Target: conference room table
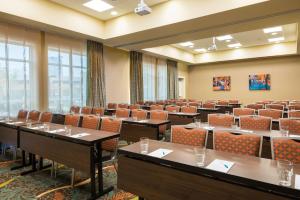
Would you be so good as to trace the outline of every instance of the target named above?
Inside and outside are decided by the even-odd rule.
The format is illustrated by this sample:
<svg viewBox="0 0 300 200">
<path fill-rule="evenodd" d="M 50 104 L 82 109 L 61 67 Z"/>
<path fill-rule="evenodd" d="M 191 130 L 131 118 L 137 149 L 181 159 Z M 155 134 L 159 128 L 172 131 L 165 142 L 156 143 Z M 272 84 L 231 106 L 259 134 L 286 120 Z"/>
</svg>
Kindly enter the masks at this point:
<svg viewBox="0 0 300 200">
<path fill-rule="evenodd" d="M 207 122 L 208 120 L 208 114 L 210 114 L 221 113 L 221 109 L 219 108 L 204 108 L 198 107 L 197 110 L 198 113 L 200 113 L 200 116 L 201 122 Z"/>
<path fill-rule="evenodd" d="M 130 143 L 133 142 L 137 142 L 139 141 L 141 137 L 147 137 L 150 139 L 159 140 L 160 133 L 159 132 L 159 127 L 168 125 L 171 122 L 168 120 L 156 120 L 150 119 L 140 120 L 136 120 L 132 118 L 123 118 L 122 121 L 122 125 L 120 139 L 126 141 Z"/>
<path fill-rule="evenodd" d="M 243 103 L 230 103 L 228 104 L 234 108 L 240 108 L 242 104 Z"/>
<path fill-rule="evenodd" d="M 279 176 L 277 170 L 277 161 L 251 156 L 235 154 L 207 149 L 205 155 L 205 163 L 204 167 L 200 167 L 196 166 L 196 160 L 193 149 L 193 146 L 150 140 L 148 154 L 141 154 L 140 142 L 119 149 L 118 172 L 118 188 L 137 195 L 148 200 L 167 200 L 165 199 L 180 200 L 185 199 L 194 200 L 205 199 L 205 200 L 228 199 L 232 200 L 255 199 L 274 199 L 278 200 L 289 199 L 300 199 L 300 190 L 295 188 L 295 174 L 300 174 L 300 166 L 294 164 L 292 180 L 292 184 L 289 188 L 279 185 Z M 207 166 L 217 159 L 234 163 L 227 173 L 221 172 L 218 168 L 208 169 Z M 171 150 L 170 154 L 164 154 L 148 155 L 156 150 L 161 151 Z M 219 167 L 224 168 L 224 166 Z"/>
<path fill-rule="evenodd" d="M 233 107 L 234 109 L 233 105 L 215 105 L 216 108 L 220 108 L 220 113 L 227 113 L 225 112 L 233 113 Z"/>
<path fill-rule="evenodd" d="M 169 112 L 168 115 L 168 120 L 172 121 L 171 122 L 171 125 L 185 125 L 191 123 L 193 123 L 196 118 L 200 117 L 201 114 L 199 113 L 192 113 L 176 112 Z"/>
<path fill-rule="evenodd" d="M 274 130 L 279 130 L 280 129 L 279 124 L 279 119 L 272 119 L 271 129 Z M 236 116 L 235 115 L 234 119 L 237 124 L 240 125 L 239 120 L 240 122 L 240 117 Z"/>
<path fill-rule="evenodd" d="M 37 170 L 36 164 L 35 155 L 52 160 L 85 173 L 91 178 L 91 199 L 95 199 L 112 190 L 113 186 L 103 190 L 102 155 L 102 142 L 119 137 L 119 133 L 110 132 L 69 126 L 71 133 L 66 133 L 64 125 L 49 123 L 50 130 L 45 130 L 42 124 L 29 128 L 25 126 L 20 126 L 20 148 L 26 152 L 30 152 L 33 156 L 32 169 L 21 174 L 25 174 L 33 172 Z M 96 167 L 98 171 L 98 194 L 96 191 Z M 44 166 L 40 163 L 40 169 Z"/>
</svg>

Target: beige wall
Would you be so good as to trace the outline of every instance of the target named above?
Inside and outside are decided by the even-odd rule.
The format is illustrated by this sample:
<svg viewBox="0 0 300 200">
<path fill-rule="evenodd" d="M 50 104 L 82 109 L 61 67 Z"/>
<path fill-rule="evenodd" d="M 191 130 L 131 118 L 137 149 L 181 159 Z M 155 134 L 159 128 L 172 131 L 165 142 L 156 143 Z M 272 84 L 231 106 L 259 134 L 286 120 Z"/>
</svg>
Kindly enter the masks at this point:
<svg viewBox="0 0 300 200">
<path fill-rule="evenodd" d="M 233 62 L 192 66 L 189 67 L 189 98 L 193 98 L 205 100 L 210 99 L 238 99 L 245 105 L 257 101 L 267 99 L 275 100 L 294 99 L 300 99 L 300 91 L 298 87 L 300 86 L 300 56 L 294 56 L 292 57 L 287 57 L 263 59 Z M 248 86 L 248 74 L 267 73 L 271 74 L 271 91 L 249 91 Z M 213 76 L 231 76 L 231 91 L 226 92 L 222 91 L 212 91 L 212 80 Z"/>
<path fill-rule="evenodd" d="M 122 50 L 105 46 L 104 49 L 105 74 L 106 92 L 106 100 L 108 104 L 108 102 L 123 103 L 129 103 L 130 99 L 130 73 L 129 52 Z"/>
<path fill-rule="evenodd" d="M 189 84 L 188 86 L 189 82 L 189 79 L 188 68 L 187 64 L 180 62 L 178 62 L 178 77 L 180 77 L 184 78 L 185 82 L 185 95 L 184 99 L 185 98 L 189 96 L 188 92 Z"/>
</svg>

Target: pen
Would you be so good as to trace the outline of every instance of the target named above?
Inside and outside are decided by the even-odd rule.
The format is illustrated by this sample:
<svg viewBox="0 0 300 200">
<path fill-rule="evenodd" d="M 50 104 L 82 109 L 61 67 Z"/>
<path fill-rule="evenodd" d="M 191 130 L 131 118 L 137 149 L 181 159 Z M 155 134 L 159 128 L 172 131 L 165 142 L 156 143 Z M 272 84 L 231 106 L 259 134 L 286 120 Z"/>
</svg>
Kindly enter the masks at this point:
<svg viewBox="0 0 300 200">
<path fill-rule="evenodd" d="M 225 168 L 230 168 L 225 164 L 224 164 Z"/>
</svg>

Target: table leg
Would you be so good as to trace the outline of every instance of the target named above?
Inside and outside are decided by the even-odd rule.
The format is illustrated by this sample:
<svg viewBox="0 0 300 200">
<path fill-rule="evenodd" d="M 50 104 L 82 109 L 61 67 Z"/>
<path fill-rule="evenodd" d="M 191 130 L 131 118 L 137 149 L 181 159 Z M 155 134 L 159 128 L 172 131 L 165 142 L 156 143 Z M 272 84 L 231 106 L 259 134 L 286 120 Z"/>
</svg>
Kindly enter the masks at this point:
<svg viewBox="0 0 300 200">
<path fill-rule="evenodd" d="M 24 150 L 22 150 L 22 164 L 18 166 L 12 167 L 11 170 L 15 170 L 23 168 L 31 165 L 32 162 L 31 162 L 27 164 L 26 161 L 26 155 Z"/>
<path fill-rule="evenodd" d="M 96 191 L 95 176 L 95 162 L 94 147 L 91 147 L 90 156 L 91 157 L 90 170 L 91 186 L 91 199 L 96 199 Z"/>
<path fill-rule="evenodd" d="M 36 162 L 36 158 L 35 154 L 31 154 L 31 152 L 29 155 L 30 157 L 32 168 L 31 170 L 25 171 L 21 173 L 22 176 L 25 175 L 32 173 L 37 171 Z"/>
</svg>

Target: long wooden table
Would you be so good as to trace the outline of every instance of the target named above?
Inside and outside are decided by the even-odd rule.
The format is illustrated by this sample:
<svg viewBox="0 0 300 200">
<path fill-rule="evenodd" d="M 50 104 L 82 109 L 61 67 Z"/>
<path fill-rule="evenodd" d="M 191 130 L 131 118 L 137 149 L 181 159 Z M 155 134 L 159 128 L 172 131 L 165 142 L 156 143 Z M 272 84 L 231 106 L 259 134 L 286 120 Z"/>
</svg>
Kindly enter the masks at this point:
<svg viewBox="0 0 300 200">
<path fill-rule="evenodd" d="M 233 166 L 228 173 L 224 173 L 195 166 L 195 158 L 192 146 L 156 141 L 149 141 L 149 152 L 162 148 L 173 150 L 173 152 L 161 158 L 156 158 L 140 153 L 140 143 L 136 143 L 119 150 L 120 156 L 118 164 L 118 188 L 132 193 L 149 200 L 165 200 L 169 199 L 176 200 L 180 200 L 184 199 L 195 200 L 203 199 L 208 200 L 224 199 L 229 200 L 258 199 L 300 199 L 300 190 L 294 188 L 294 175 L 291 187 L 280 186 L 277 172 L 276 161 L 257 157 L 239 155 L 212 150 L 207 150 L 206 154 L 205 167 L 215 159 L 220 159 L 234 162 Z M 300 174 L 300 168 L 298 165 L 294 167 L 294 174 Z"/>
<path fill-rule="evenodd" d="M 200 115 L 201 122 L 207 122 L 208 120 L 208 114 L 221 113 L 221 109 L 219 108 L 197 108 L 197 112 L 201 114 Z"/>
<path fill-rule="evenodd" d="M 191 123 L 193 123 L 195 119 L 199 117 L 202 114 L 198 113 L 191 113 L 175 112 L 169 112 L 168 114 L 168 118 L 171 122 L 171 125 L 185 125 Z"/>
<path fill-rule="evenodd" d="M 20 127 L 20 148 L 33 154 L 33 159 L 31 172 L 36 171 L 35 155 L 37 155 L 64 164 L 69 167 L 79 170 L 88 174 L 91 179 L 91 198 L 94 199 L 112 190 L 112 186 L 104 191 L 103 187 L 102 160 L 102 142 L 111 139 L 119 137 L 120 133 L 115 133 L 103 131 L 82 128 L 72 127 L 72 135 L 67 135 L 64 130 L 64 125 L 50 124 L 50 131 L 45 132 L 43 128 L 35 129 L 24 127 Z M 95 177 L 96 165 L 98 172 L 98 193 L 96 193 L 96 182 Z M 74 139 L 74 134 L 87 133 L 88 135 Z M 56 130 L 60 130 L 61 131 L 53 132 Z"/>
</svg>

